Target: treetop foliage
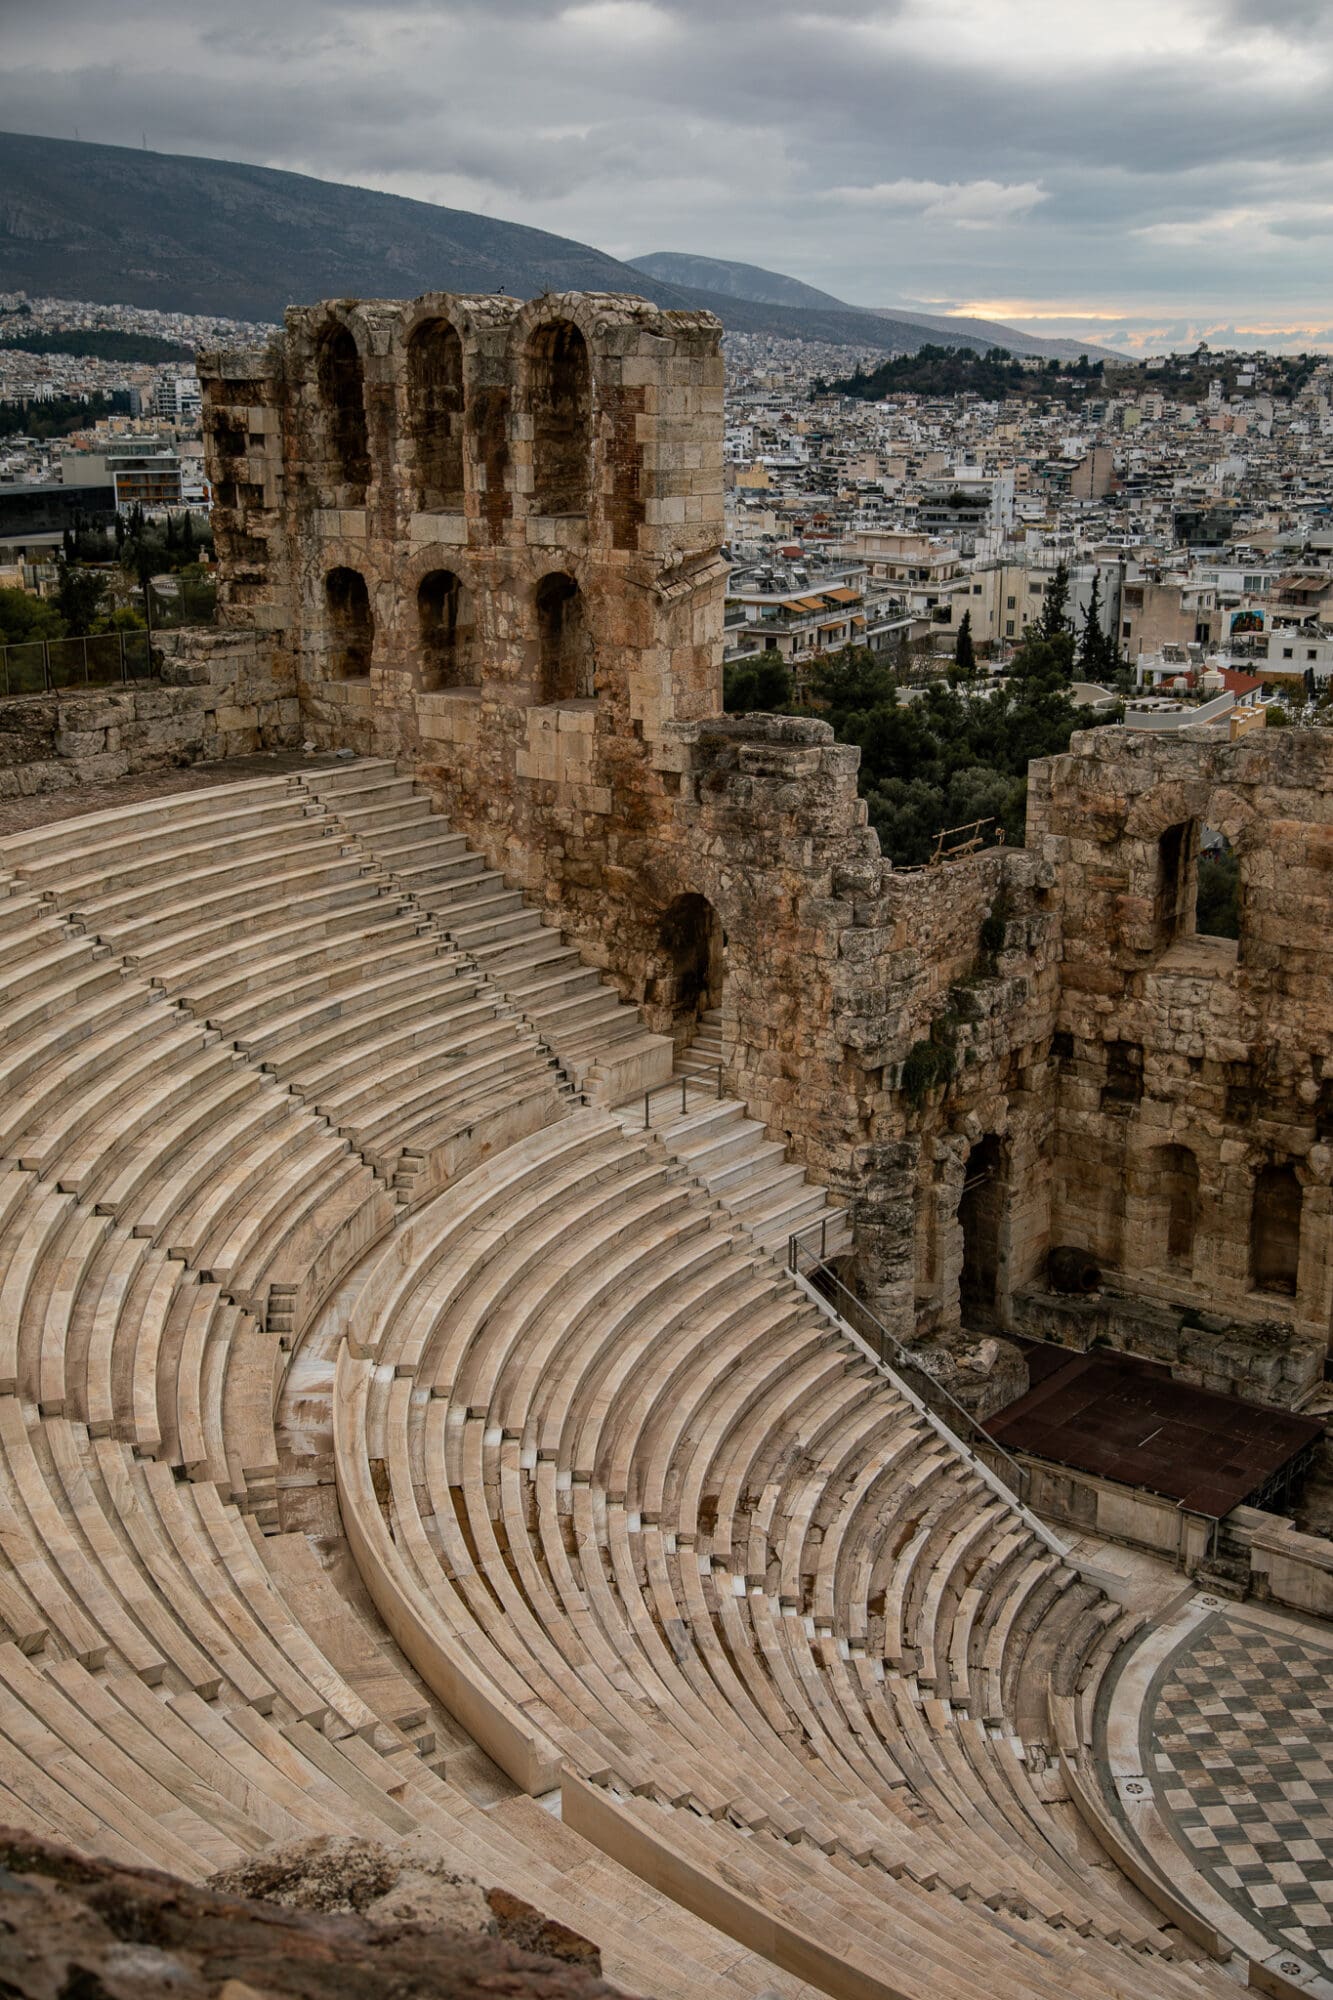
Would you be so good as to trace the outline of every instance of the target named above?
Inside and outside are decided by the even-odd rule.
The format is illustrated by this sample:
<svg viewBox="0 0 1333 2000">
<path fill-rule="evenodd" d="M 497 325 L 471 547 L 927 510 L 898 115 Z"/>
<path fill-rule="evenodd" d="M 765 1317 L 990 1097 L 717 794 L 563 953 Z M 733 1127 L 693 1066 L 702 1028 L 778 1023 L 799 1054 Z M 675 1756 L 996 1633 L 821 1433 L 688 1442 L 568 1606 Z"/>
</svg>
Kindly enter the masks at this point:
<svg viewBox="0 0 1333 2000">
<path fill-rule="evenodd" d="M 65 435 L 94 425 L 99 419 L 129 409 L 129 396 L 117 391 L 111 395 L 93 394 L 86 397 L 58 397 L 40 401 L 0 403 L 0 436 L 25 436 L 43 440 Z"/>
<path fill-rule="evenodd" d="M 1102 360 L 1090 365 L 1086 355 L 1070 365 L 1053 360 L 1039 370 L 1027 365 L 999 346 L 982 355 L 973 350 L 926 343 L 914 354 L 890 358 L 868 373 L 861 367 L 851 376 L 815 385 L 815 393 L 835 393 L 873 400 L 904 393 L 944 396 L 972 393 L 987 401 L 1052 397 L 1071 402 L 1082 398 L 1094 382 L 1099 383 L 1106 369 Z"/>
<path fill-rule="evenodd" d="M 994 817 L 1011 843 L 1024 838 L 1028 763 L 1066 750 L 1073 730 L 1098 720 L 1076 710 L 1071 699 L 1077 640 L 1067 628 L 1046 637 L 1034 627 L 1015 651 L 1004 688 L 968 676 L 956 657 L 948 676 L 907 692 L 899 662 L 864 647 L 850 646 L 810 664 L 807 707 L 791 701 L 791 673 L 775 653 L 732 664 L 725 672 L 725 705 L 729 712 L 774 711 L 818 714 L 831 724 L 839 741 L 857 744 L 861 751 L 860 787 L 886 856 L 901 866 L 929 860 L 939 831 Z M 971 628 L 964 644 L 960 630 L 958 651 L 967 654 Z"/>
<path fill-rule="evenodd" d="M 135 363 L 163 363 L 178 361 L 193 367 L 196 355 L 193 348 L 155 335 L 108 328 L 88 328 L 49 332 L 21 334 L 0 330 L 0 346 L 35 354 L 56 354 Z"/>
</svg>

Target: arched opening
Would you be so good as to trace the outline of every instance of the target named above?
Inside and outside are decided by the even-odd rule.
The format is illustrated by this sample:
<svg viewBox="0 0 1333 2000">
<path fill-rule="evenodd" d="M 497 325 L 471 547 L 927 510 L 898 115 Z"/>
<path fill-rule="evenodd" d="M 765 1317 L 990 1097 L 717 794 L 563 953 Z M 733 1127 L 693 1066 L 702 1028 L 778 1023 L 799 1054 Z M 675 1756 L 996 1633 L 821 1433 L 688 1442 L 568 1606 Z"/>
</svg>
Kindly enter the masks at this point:
<svg viewBox="0 0 1333 2000">
<path fill-rule="evenodd" d="M 408 344 L 409 426 L 415 449 L 416 475 L 416 506 L 423 511 L 455 511 L 462 508 L 464 497 L 463 414 L 463 360 L 461 340 L 456 330 L 444 320 L 427 321 L 415 330 Z"/>
<path fill-rule="evenodd" d="M 1294 1296 L 1297 1288 L 1302 1201 L 1302 1188 L 1292 1166 L 1271 1164 L 1260 1169 L 1255 1179 L 1251 1220 L 1251 1277 L 1255 1289 Z"/>
<path fill-rule="evenodd" d="M 1195 930 L 1198 935 L 1236 940 L 1240 937 L 1241 884 L 1239 859 L 1226 835 L 1217 829 L 1204 825 L 1200 833 L 1195 912 Z"/>
<path fill-rule="evenodd" d="M 1167 828 L 1159 837 L 1155 897 L 1156 927 L 1159 940 L 1164 947 L 1194 931 L 1199 841 L 1199 826 L 1197 820 L 1187 820 Z"/>
<path fill-rule="evenodd" d="M 538 514 L 561 515 L 586 513 L 588 501 L 591 430 L 591 376 L 586 342 L 577 327 L 566 321 L 557 321 L 536 329 L 528 346 L 529 407 L 532 421 L 533 480 L 532 509 Z"/>
<path fill-rule="evenodd" d="M 960 1276 L 960 1310 L 964 1325 L 987 1330 L 995 1324 L 998 1295 L 1001 1231 L 1005 1197 L 1001 1140 L 991 1133 L 972 1146 L 966 1164 L 958 1213 L 963 1237 L 963 1258 Z"/>
<path fill-rule="evenodd" d="M 668 966 L 664 998 L 671 1009 L 673 1034 L 681 1047 L 690 1045 L 702 1024 L 717 1028 L 720 1045 L 720 1021 L 714 1019 L 722 1004 L 725 976 L 725 934 L 717 913 L 707 898 L 694 892 L 675 897 L 662 916 L 659 928 L 659 946 Z"/>
<path fill-rule="evenodd" d="M 474 686 L 476 681 L 473 659 L 473 621 L 470 595 L 454 572 L 442 570 L 428 573 L 420 583 L 417 597 L 420 651 L 420 686 L 427 691 Z"/>
<path fill-rule="evenodd" d="M 537 699 L 544 704 L 592 698 L 595 690 L 594 656 L 582 595 L 575 579 L 562 571 L 546 575 L 537 586 L 535 597 L 538 632 L 538 676 Z"/>
<path fill-rule="evenodd" d="M 1192 1271 L 1198 1208 L 1199 1171 L 1195 1155 L 1189 1148 L 1179 1145 L 1167 1145 L 1154 1150 L 1150 1164 L 1150 1189 L 1159 1220 L 1158 1241 L 1162 1247 L 1164 1264 L 1183 1273 Z"/>
<path fill-rule="evenodd" d="M 368 677 L 373 654 L 374 624 L 366 583 L 359 572 L 340 566 L 329 573 L 325 582 L 330 678 L 347 680 Z"/>
<path fill-rule="evenodd" d="M 317 352 L 317 382 L 326 431 L 329 485 L 343 487 L 345 504 L 362 505 L 371 476 L 365 411 L 363 371 L 360 355 L 351 333 L 344 326 L 331 326 L 320 339 Z"/>
</svg>

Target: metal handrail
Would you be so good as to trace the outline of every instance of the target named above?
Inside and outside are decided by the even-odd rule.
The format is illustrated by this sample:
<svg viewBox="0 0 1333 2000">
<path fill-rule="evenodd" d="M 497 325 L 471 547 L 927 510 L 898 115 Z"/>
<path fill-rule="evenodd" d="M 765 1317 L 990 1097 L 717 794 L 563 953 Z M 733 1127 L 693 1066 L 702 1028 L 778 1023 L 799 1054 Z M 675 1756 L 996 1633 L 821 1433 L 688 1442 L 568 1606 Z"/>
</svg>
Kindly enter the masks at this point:
<svg viewBox="0 0 1333 2000">
<path fill-rule="evenodd" d="M 0 647 L 0 696 L 9 698 L 110 685 L 126 685 L 132 680 L 153 679 L 158 670 L 149 632 L 144 630 L 90 635 L 78 638 L 15 641 Z M 99 671 L 97 654 L 110 659 L 111 672 Z M 23 665 L 26 654 L 31 665 Z M 90 661 L 90 645 L 95 651 Z"/>
<path fill-rule="evenodd" d="M 861 1299 L 839 1279 L 821 1255 L 826 1242 L 827 1216 L 791 1234 L 788 1240 L 788 1270 L 809 1284 L 817 1273 L 815 1289 L 824 1294 L 835 1312 L 875 1352 L 880 1363 L 904 1379 L 921 1403 L 949 1430 L 962 1453 L 974 1461 L 1000 1460 L 1018 1501 L 1025 1506 L 1030 1479 L 1027 1468 L 991 1438 L 983 1426 L 947 1388 L 926 1370 Z M 821 1254 L 818 1258 L 804 1248 L 802 1239 L 821 1231 Z M 979 1439 L 984 1450 L 978 1451 L 967 1439 Z"/>
<path fill-rule="evenodd" d="M 679 1077 L 673 1076 L 658 1084 L 650 1087 L 644 1092 L 644 1130 L 651 1128 L 651 1099 L 663 1090 L 672 1089 L 678 1082 L 681 1088 L 681 1112 L 683 1117 L 687 1110 L 687 1093 L 689 1084 L 700 1082 L 697 1076 L 683 1073 Z M 717 1081 L 717 1097 L 720 1101 L 723 1097 L 724 1066 L 719 1063 L 706 1063 L 705 1067 L 715 1070 Z"/>
</svg>

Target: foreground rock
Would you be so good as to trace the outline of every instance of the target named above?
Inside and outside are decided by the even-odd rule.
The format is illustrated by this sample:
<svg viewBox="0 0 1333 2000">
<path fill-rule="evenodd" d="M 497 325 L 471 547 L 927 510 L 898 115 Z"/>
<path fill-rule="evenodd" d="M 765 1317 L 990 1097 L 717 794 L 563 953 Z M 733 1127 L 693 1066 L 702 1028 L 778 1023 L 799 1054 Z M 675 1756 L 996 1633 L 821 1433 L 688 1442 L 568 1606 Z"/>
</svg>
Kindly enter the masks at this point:
<svg viewBox="0 0 1333 2000">
<path fill-rule="evenodd" d="M 201 1890 L 154 1871 L 122 1869 L 6 1828 L 0 1830 L 0 1992 L 19 2000 L 287 2000 L 460 2000 L 472 1995 L 531 1996 L 531 2000 L 597 2000 L 616 1991 L 600 1979 L 596 1947 L 508 1894 L 457 1876 L 434 1857 L 383 1848 L 362 1840 L 310 1840 L 258 1856 Z"/>
</svg>

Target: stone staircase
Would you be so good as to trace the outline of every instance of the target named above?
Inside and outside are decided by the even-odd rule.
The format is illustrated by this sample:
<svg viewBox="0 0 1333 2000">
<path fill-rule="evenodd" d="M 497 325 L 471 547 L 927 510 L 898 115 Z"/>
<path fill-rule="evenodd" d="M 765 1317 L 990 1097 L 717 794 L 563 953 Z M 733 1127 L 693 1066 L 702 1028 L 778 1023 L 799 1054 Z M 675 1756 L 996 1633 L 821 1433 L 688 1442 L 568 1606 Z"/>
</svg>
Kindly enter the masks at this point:
<svg viewBox="0 0 1333 2000">
<path fill-rule="evenodd" d="M 675 1069 L 677 1074 L 707 1079 L 724 1067 L 723 1019 L 721 1008 L 714 1008 L 702 1013 L 697 1027 L 687 1046 L 677 1054 Z"/>
<path fill-rule="evenodd" d="M 782 1143 L 768 1139 L 762 1123 L 749 1117 L 741 1100 L 717 1094 L 717 1069 L 687 1068 L 688 1056 L 678 1062 L 677 1081 L 654 1092 L 646 1110 L 640 1099 L 618 1107 L 616 1114 L 626 1133 L 633 1136 L 651 1129 L 674 1159 L 684 1166 L 715 1201 L 765 1251 L 784 1258 L 792 1232 L 810 1232 L 806 1240 L 822 1259 L 844 1256 L 853 1242 L 845 1211 L 831 1201 L 826 1190 L 808 1179 L 801 1165 L 789 1163 Z"/>
<path fill-rule="evenodd" d="M 401 776 L 391 762 L 368 760 L 302 778 L 301 789 L 398 894 L 403 896 L 549 1049 L 575 1088 L 593 1102 L 611 1105 L 662 1082 L 671 1073 L 672 1049 L 669 1039 L 648 1033 L 636 1008 L 622 1001 L 611 982 L 547 925 L 536 909 L 453 830 L 410 776 Z"/>
</svg>

